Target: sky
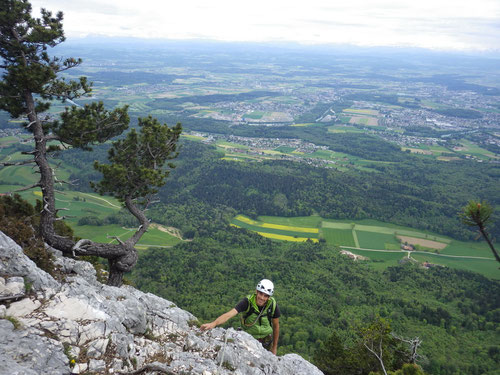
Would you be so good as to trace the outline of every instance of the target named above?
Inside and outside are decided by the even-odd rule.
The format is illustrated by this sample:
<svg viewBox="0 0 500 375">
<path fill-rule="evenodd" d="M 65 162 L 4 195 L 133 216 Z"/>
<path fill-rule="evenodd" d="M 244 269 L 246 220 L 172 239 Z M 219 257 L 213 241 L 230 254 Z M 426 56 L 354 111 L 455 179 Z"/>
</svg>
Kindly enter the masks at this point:
<svg viewBox="0 0 500 375">
<path fill-rule="evenodd" d="M 42 7 L 54 12 L 64 11 L 64 28 L 68 38 L 91 36 L 129 37 L 163 39 L 197 39 L 252 42 L 296 42 L 302 44 L 324 44 L 370 46 L 413 47 L 452 51 L 500 51 L 500 0 L 275 0 L 31 0 L 35 16 Z"/>
</svg>

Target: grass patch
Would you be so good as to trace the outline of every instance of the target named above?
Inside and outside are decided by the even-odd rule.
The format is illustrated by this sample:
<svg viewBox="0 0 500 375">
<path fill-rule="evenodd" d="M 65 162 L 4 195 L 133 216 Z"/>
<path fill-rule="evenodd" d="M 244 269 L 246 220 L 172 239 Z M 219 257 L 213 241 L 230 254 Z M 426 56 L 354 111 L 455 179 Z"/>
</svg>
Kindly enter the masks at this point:
<svg viewBox="0 0 500 375">
<path fill-rule="evenodd" d="M 327 243 L 338 246 L 342 245 L 345 246 L 355 247 L 355 243 L 351 229 L 343 229 L 323 228 L 321 231 L 323 237 Z"/>
<path fill-rule="evenodd" d="M 352 126 L 344 125 L 336 125 L 328 127 L 328 132 L 335 133 L 364 133 L 364 131 L 358 128 Z"/>
<path fill-rule="evenodd" d="M 492 279 L 500 280 L 500 272 L 498 268 L 498 263 L 493 259 L 489 260 L 483 259 L 461 258 L 451 257 L 430 253 L 423 254 L 421 253 L 412 253 L 411 256 L 415 259 L 422 263 L 426 261 L 430 263 L 450 267 L 450 268 L 466 270 L 476 272 Z"/>
<path fill-rule="evenodd" d="M 400 248 L 400 244 L 397 240 L 393 234 L 371 232 L 356 230 L 357 235 L 360 247 L 362 248 L 375 249 L 379 249 L 383 250 L 385 249 L 396 250 Z"/>
<path fill-rule="evenodd" d="M 368 109 L 360 109 L 346 108 L 348 109 L 345 109 L 341 112 L 347 113 L 362 114 L 376 116 L 380 113 L 376 110 Z"/>
<path fill-rule="evenodd" d="M 321 223 L 323 219 L 320 216 L 314 215 L 310 216 L 296 217 L 289 217 L 267 216 L 259 216 L 258 219 L 262 221 L 267 223 L 287 225 L 292 226 L 296 226 L 313 228 L 317 228 L 321 227 Z"/>
<path fill-rule="evenodd" d="M 286 228 L 290 229 L 296 227 L 320 228 L 320 235 L 328 244 L 346 247 L 350 252 L 370 258 L 367 264 L 377 269 L 384 269 L 389 266 L 397 265 L 399 260 L 406 256 L 408 252 L 400 251 L 400 243 L 396 236 L 410 236 L 416 239 L 439 242 L 447 246 L 437 254 L 433 253 L 437 250 L 429 248 L 429 252 L 422 251 L 412 252 L 411 256 L 421 262 L 427 260 L 432 263 L 440 264 L 455 268 L 468 270 L 480 273 L 487 277 L 500 279 L 500 273 L 488 247 L 484 242 L 463 242 L 454 240 L 425 231 L 417 231 L 411 228 L 396 225 L 375 220 L 367 220 L 347 221 L 324 219 L 318 216 L 300 217 L 295 218 L 262 216 L 256 221 L 241 215 L 236 217 L 244 221 L 233 220 L 233 225 L 245 228 L 252 231 L 259 232 L 269 238 L 296 241 L 305 236 L 299 232 L 288 232 L 276 228 Z M 353 234 L 353 223 L 356 236 L 360 247 L 367 250 L 352 249 L 357 247 Z M 425 257 L 437 257 L 441 264 Z M 447 257 L 438 257 L 441 255 L 451 255 Z M 267 223 L 267 228 L 263 225 Z"/>
<path fill-rule="evenodd" d="M 279 152 L 284 153 L 291 153 L 296 149 L 288 146 L 280 146 L 277 148 L 273 150 Z"/>
<path fill-rule="evenodd" d="M 393 252 L 381 251 L 372 251 L 353 249 L 347 249 L 357 255 L 363 256 L 369 259 L 367 262 L 363 261 L 363 264 L 366 264 L 371 267 L 378 270 L 383 270 L 391 266 L 396 266 L 401 259 L 407 256 L 407 254 L 402 252 L 397 251 Z"/>
<path fill-rule="evenodd" d="M 473 256 L 489 258 L 493 259 L 493 255 L 490 248 L 484 241 L 478 242 L 465 242 L 454 240 L 452 240 L 448 246 L 440 252 L 441 254 L 463 256 Z"/>
<path fill-rule="evenodd" d="M 253 119 L 260 119 L 267 113 L 260 111 L 253 111 L 253 112 L 245 114 L 244 117 L 244 118 Z"/>
</svg>

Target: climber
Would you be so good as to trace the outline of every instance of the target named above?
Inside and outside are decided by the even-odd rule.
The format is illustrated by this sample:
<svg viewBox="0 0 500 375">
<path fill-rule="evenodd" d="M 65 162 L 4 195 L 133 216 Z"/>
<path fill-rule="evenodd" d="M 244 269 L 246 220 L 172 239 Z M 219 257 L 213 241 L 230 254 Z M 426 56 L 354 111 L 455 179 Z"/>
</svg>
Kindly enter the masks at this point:
<svg viewBox="0 0 500 375">
<path fill-rule="evenodd" d="M 259 341 L 267 349 L 276 355 L 279 336 L 279 323 L 280 311 L 276 301 L 272 296 L 274 291 L 274 285 L 269 279 L 263 279 L 257 285 L 255 293 L 251 294 L 244 298 L 232 309 L 220 316 L 212 322 L 201 325 L 200 329 L 203 331 L 214 328 L 219 325 L 223 324 L 231 318 L 240 313 L 241 327 Z"/>
</svg>

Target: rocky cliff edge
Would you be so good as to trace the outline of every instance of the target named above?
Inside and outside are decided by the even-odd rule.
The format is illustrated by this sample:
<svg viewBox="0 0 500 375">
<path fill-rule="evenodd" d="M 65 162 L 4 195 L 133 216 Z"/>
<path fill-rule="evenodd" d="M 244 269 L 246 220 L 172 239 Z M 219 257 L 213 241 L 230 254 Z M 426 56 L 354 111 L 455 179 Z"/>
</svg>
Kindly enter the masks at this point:
<svg viewBox="0 0 500 375">
<path fill-rule="evenodd" d="M 248 334 L 230 329 L 226 330 L 219 328 L 203 333 L 195 326 L 196 319 L 192 314 L 177 307 L 174 303 L 149 293 L 143 293 L 130 286 L 118 288 L 101 284 L 97 281 L 95 269 L 89 263 L 64 257 L 60 252 L 52 249 L 64 279 L 61 283 L 37 267 L 9 237 L 0 231 L 0 374 L 17 375 L 106 374 L 188 374 L 217 375 L 228 374 L 281 374 L 285 375 L 308 374 L 323 374 L 317 368 L 296 354 L 289 354 L 279 357 L 267 351 Z"/>
</svg>

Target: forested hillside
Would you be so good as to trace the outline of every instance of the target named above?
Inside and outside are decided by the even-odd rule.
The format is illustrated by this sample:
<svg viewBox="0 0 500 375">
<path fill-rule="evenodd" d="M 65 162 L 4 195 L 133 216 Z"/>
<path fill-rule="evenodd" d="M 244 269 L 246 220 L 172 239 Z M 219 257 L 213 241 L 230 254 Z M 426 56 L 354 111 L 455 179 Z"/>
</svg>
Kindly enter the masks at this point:
<svg viewBox="0 0 500 375">
<path fill-rule="evenodd" d="M 381 273 L 339 255 L 338 249 L 311 243 L 294 244 L 273 242 L 235 227 L 212 231 L 211 235 L 182 244 L 168 250 L 152 249 L 142 253 L 137 266 L 129 277 L 142 289 L 167 296 L 205 321 L 209 321 L 233 307 L 238 301 L 252 291 L 255 281 L 267 276 L 275 282 L 277 299 L 283 315 L 280 320 L 281 332 L 279 353 L 296 352 L 310 359 L 335 332 L 346 348 L 356 344 L 356 327 L 371 322 L 377 316 L 390 320 L 393 332 L 405 338 L 418 337 L 423 340 L 420 352 L 426 357 L 421 363 L 430 374 L 494 374 L 500 362 L 500 351 L 496 343 L 500 318 L 500 284 L 473 273 L 442 268 L 426 270 L 410 264 L 390 268 Z M 380 370 L 367 365 L 359 374 L 367 374 L 371 370 Z M 230 322 L 237 328 L 238 318 Z"/>
<path fill-rule="evenodd" d="M 447 163 L 413 155 L 405 156 L 406 160 L 395 163 L 372 164 L 373 173 L 353 170 L 343 172 L 332 169 L 317 168 L 302 164 L 285 161 L 272 161 L 260 163 L 239 163 L 223 160 L 213 147 L 185 140 L 182 145 L 180 155 L 165 187 L 160 190 L 159 197 L 163 204 L 193 204 L 199 202 L 213 206 L 225 206 L 254 217 L 258 215 L 305 216 L 316 213 L 325 218 L 344 219 L 358 219 L 369 218 L 432 231 L 459 239 L 475 239 L 477 234 L 459 222 L 458 213 L 463 205 L 470 199 L 487 199 L 494 205 L 500 205 L 498 198 L 498 179 L 500 175 L 500 166 L 462 160 Z M 75 152 L 60 153 L 62 159 L 84 171 L 71 177 L 78 180 L 80 188 L 88 190 L 88 179 L 96 173 L 90 168 L 84 168 L 85 164 L 90 165 L 94 159 L 105 155 L 101 148 L 97 153 L 85 155 Z M 500 219 L 497 211 L 493 219 L 491 232 L 494 237 L 500 237 Z M 171 221 L 168 217 L 155 219 L 162 223 L 177 226 L 179 222 Z"/>
</svg>

